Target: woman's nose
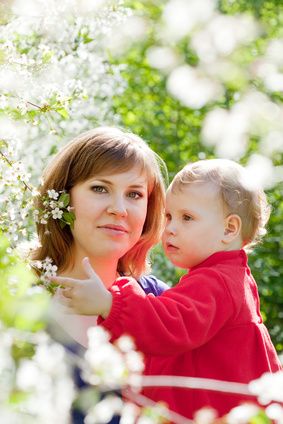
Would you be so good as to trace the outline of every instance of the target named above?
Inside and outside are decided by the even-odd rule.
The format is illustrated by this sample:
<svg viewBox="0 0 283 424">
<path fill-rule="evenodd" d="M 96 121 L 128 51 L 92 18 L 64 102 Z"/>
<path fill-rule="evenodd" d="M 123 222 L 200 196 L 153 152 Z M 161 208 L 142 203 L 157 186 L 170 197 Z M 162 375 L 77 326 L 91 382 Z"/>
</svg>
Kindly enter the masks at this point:
<svg viewBox="0 0 283 424">
<path fill-rule="evenodd" d="M 110 214 L 111 214 L 123 217 L 127 216 L 127 210 L 126 206 L 125 201 L 122 197 L 114 197 L 116 198 L 112 198 L 110 203 L 107 208 L 107 212 Z"/>
</svg>

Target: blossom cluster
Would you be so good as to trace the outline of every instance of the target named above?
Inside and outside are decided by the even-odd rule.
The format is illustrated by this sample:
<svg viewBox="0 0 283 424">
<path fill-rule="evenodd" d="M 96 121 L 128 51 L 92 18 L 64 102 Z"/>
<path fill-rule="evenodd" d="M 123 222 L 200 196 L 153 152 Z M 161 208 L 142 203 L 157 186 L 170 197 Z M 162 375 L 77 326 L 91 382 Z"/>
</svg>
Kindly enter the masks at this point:
<svg viewBox="0 0 283 424">
<path fill-rule="evenodd" d="M 144 363 L 142 354 L 137 351 L 132 338 L 126 335 L 122 336 L 113 344 L 110 343 L 110 334 L 100 326 L 88 328 L 88 348 L 85 354 L 85 361 L 82 367 L 82 376 L 84 380 L 90 384 L 99 388 L 100 392 L 104 393 L 108 393 L 105 397 L 94 405 L 89 406 L 85 420 L 86 424 L 109 422 L 114 415 L 120 415 L 120 423 L 153 424 L 163 423 L 166 417 L 170 417 L 170 414 L 164 405 L 160 405 L 145 398 L 145 403 L 140 399 L 144 400 L 143 396 L 138 394 L 142 386 L 142 372 L 144 368 Z M 124 400 L 110 392 L 126 388 L 130 391 L 124 390 Z"/>
<path fill-rule="evenodd" d="M 115 124 L 119 118 L 113 113 L 112 104 L 113 95 L 123 92 L 126 86 L 121 74 L 124 65 L 112 64 L 107 53 L 107 39 L 113 28 L 122 24 L 129 14 L 129 9 L 124 8 L 119 0 L 103 0 L 96 2 L 64 0 L 59 3 L 53 1 L 29 0 L 25 2 L 15 0 L 0 6 L 4 16 L 0 24 L 0 189 L 1 228 L 15 244 L 34 235 L 33 202 L 41 173 L 49 159 L 67 141 L 83 131 L 99 124 Z M 69 211 L 57 206 L 50 209 L 49 205 L 47 214 L 64 223 L 71 223 L 67 215 Z M 39 212 L 38 217 L 43 223 L 48 219 Z M 10 9 L 4 14 L 4 6 Z"/>
<path fill-rule="evenodd" d="M 12 330 L 0 325 L 0 344 L 1 350 L 0 373 L 0 422 L 18 424 L 25 422 L 30 423 L 43 423 L 60 421 L 62 423 L 67 423 L 69 418 L 69 413 L 72 402 L 75 396 L 75 392 L 70 373 L 71 368 L 66 360 L 66 354 L 62 346 L 49 338 L 46 333 L 42 333 L 32 334 L 28 332 Z M 35 352 L 29 357 L 24 356 L 15 360 L 13 351 L 17 345 L 21 345 L 30 346 L 30 350 Z M 21 401 L 15 402 L 15 393 Z"/>
<path fill-rule="evenodd" d="M 22 162 L 17 159 L 16 155 L 19 145 L 16 139 L 2 139 L 0 142 L 0 222 L 1 230 L 7 235 L 14 245 L 30 236 L 32 232 L 31 224 L 32 220 L 33 196 L 35 195 L 35 191 L 30 183 L 31 174 L 27 172 Z"/>
<path fill-rule="evenodd" d="M 53 262 L 51 258 L 47 257 L 45 259 L 41 261 L 39 260 L 31 261 L 31 266 L 37 270 L 40 274 L 39 282 L 43 284 L 47 289 L 48 287 L 52 293 L 52 285 L 51 281 L 52 277 L 55 277 L 57 272 L 58 268 Z"/>
<path fill-rule="evenodd" d="M 110 339 L 110 335 L 100 327 L 93 327 L 88 330 L 88 349 L 85 355 L 86 362 L 86 366 L 83 372 L 84 379 L 93 385 L 98 384 L 107 386 L 114 389 L 129 383 L 132 377 L 141 375 L 144 367 L 142 355 L 135 351 L 135 346 L 132 339 L 127 336 L 122 336 L 115 345 L 109 343 Z"/>
<path fill-rule="evenodd" d="M 74 213 L 71 206 L 69 205 L 70 201 L 70 195 L 64 191 L 57 192 L 53 189 L 47 190 L 47 194 L 40 199 L 43 206 L 43 209 L 35 209 L 33 213 L 35 222 L 45 225 L 47 224 L 49 219 L 59 220 L 61 228 L 64 228 L 65 225 L 69 225 L 72 229 L 73 228 L 75 217 Z"/>
</svg>

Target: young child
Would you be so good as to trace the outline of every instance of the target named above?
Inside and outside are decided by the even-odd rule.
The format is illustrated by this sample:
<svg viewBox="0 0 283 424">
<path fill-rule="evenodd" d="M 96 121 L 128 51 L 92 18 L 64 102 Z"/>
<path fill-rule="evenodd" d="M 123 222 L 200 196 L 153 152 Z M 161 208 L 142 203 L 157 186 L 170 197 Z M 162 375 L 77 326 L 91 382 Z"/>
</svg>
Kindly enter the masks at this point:
<svg viewBox="0 0 283 424">
<path fill-rule="evenodd" d="M 257 287 L 247 263 L 247 251 L 265 232 L 265 226 L 269 216 L 269 208 L 263 191 L 251 187 L 248 183 L 244 168 L 230 160 L 217 159 L 201 161 L 188 165 L 176 175 L 167 192 L 166 207 L 167 221 L 163 236 L 163 246 L 166 254 L 173 264 L 189 270 L 174 288 L 167 290 L 160 296 L 146 295 L 135 280 L 123 277 L 117 280 L 107 291 L 85 258 L 84 265 L 89 278 L 84 281 L 57 277 L 56 281 L 65 286 L 66 305 L 81 314 L 101 314 L 100 324 L 112 334 L 113 341 L 126 332 L 134 338 L 138 349 L 146 355 L 146 375 L 160 375 L 198 377 L 245 383 L 258 378 L 265 372 L 275 372 L 282 369 L 269 335 L 261 316 Z M 243 401 L 253 400 L 246 396 L 207 391 L 165 387 L 153 387 L 144 390 L 144 394 L 154 400 L 166 402 L 169 408 L 189 418 L 199 409 L 206 406 L 214 407 L 221 416 Z"/>
</svg>

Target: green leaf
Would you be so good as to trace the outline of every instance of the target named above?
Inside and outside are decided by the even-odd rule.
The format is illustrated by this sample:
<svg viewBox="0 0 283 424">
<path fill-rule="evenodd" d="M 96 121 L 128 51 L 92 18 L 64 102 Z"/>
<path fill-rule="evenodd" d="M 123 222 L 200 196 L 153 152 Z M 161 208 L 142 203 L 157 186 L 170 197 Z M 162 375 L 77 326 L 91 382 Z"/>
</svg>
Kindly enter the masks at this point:
<svg viewBox="0 0 283 424">
<path fill-rule="evenodd" d="M 250 424 L 270 424 L 271 422 L 271 421 L 267 416 L 263 410 L 262 410 L 258 412 L 258 414 L 250 419 Z"/>
<path fill-rule="evenodd" d="M 92 388 L 85 388 L 81 389 L 73 405 L 75 410 L 78 410 L 83 411 L 86 413 L 91 407 L 93 405 L 99 401 L 99 392 L 96 388 L 90 387 Z"/>
<path fill-rule="evenodd" d="M 83 35 L 83 43 L 86 44 L 87 44 L 93 41 L 94 39 L 90 37 L 86 34 L 87 35 Z"/>
<path fill-rule="evenodd" d="M 69 205 L 70 199 L 70 195 L 67 193 L 62 193 L 59 198 L 58 201 L 59 202 L 63 202 L 63 204 L 65 208 Z"/>
<path fill-rule="evenodd" d="M 71 228 L 73 228 L 75 219 L 75 214 L 72 212 L 64 212 L 63 214 L 63 218 L 65 222 L 69 225 L 70 225 Z"/>
<path fill-rule="evenodd" d="M 51 51 L 44 52 L 42 56 L 43 63 L 45 64 L 49 62 L 50 62 L 51 58 L 54 56 L 54 52 L 50 50 Z"/>
<path fill-rule="evenodd" d="M 27 400 L 30 395 L 28 392 L 20 391 L 15 391 L 10 394 L 10 396 L 9 403 L 15 405 L 20 404 L 25 401 Z"/>
<path fill-rule="evenodd" d="M 57 111 L 55 112 L 57 112 L 65 119 L 69 119 L 69 115 L 67 110 L 64 108 L 59 108 L 55 110 Z"/>
<path fill-rule="evenodd" d="M 61 220 L 60 219 L 59 224 L 61 229 L 62 229 L 67 225 L 66 222 L 65 222 Z"/>
<path fill-rule="evenodd" d="M 0 49 L 0 65 L 3 65 L 7 59 L 6 60 L 6 55 L 4 50 L 2 49 Z"/>
</svg>

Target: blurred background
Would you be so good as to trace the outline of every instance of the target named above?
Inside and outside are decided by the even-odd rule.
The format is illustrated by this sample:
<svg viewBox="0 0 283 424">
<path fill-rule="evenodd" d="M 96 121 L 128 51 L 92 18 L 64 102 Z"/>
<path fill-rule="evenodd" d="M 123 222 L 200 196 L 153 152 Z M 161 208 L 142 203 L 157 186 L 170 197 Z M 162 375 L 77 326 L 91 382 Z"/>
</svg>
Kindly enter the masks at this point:
<svg viewBox="0 0 283 424">
<path fill-rule="evenodd" d="M 170 178 L 188 162 L 206 158 L 220 157 L 236 160 L 248 168 L 251 184 L 258 184 L 266 190 L 272 209 L 267 235 L 250 255 L 250 266 L 259 286 L 262 313 L 278 353 L 283 351 L 283 128 L 283 4 L 281 0 L 80 0 L 5 0 L 0 5 L 0 220 L 2 235 L 0 249 L 0 319 L 4 327 L 33 333 L 44 327 L 44 308 L 48 302 L 44 292 L 33 287 L 33 278 L 20 259 L 35 242 L 32 198 L 43 168 L 62 145 L 81 132 L 97 125 L 120 126 L 140 135 L 166 162 Z M 183 272 L 169 264 L 158 245 L 152 252 L 153 273 L 173 286 Z M 8 344 L 21 358 L 32 354 L 31 344 L 22 341 Z"/>
</svg>

